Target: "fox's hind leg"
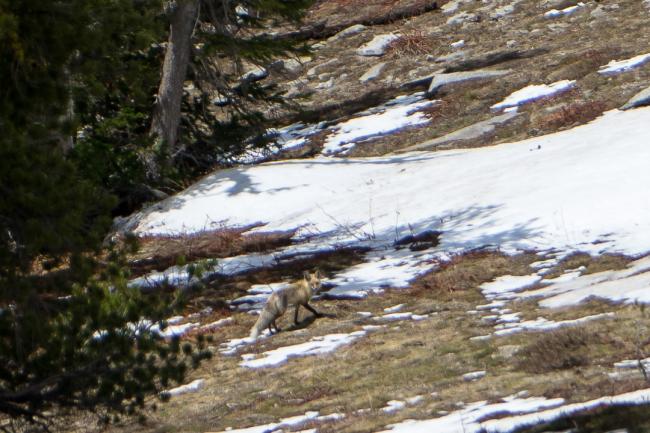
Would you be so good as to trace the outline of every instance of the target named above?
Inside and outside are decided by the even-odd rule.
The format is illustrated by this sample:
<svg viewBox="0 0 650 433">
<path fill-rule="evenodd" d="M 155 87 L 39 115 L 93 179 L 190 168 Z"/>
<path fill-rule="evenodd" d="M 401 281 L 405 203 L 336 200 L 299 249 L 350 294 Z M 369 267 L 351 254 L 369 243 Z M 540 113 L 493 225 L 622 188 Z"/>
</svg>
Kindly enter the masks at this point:
<svg viewBox="0 0 650 433">
<path fill-rule="evenodd" d="M 307 303 L 303 304 L 304 307 L 314 314 L 315 317 L 323 317 L 323 314 L 319 312 L 312 307 Z"/>
<path fill-rule="evenodd" d="M 295 306 L 294 320 L 294 324 L 297 325 L 299 324 L 299 320 L 298 322 L 299 316 L 299 310 L 300 306 L 299 304 Z"/>
</svg>

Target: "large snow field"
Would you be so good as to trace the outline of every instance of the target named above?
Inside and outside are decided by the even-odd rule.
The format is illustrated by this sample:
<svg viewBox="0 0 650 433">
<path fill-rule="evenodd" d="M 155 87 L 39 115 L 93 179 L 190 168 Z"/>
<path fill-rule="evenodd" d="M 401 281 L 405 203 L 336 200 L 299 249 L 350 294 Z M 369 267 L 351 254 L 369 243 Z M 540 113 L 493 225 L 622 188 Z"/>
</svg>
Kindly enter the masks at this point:
<svg viewBox="0 0 650 433">
<path fill-rule="evenodd" d="M 623 112 L 613 110 L 591 123 L 566 131 L 513 143 L 478 149 L 412 153 L 403 155 L 358 159 L 318 157 L 314 159 L 284 161 L 220 171 L 205 178 L 184 192 L 161 203 L 144 216 L 136 230 L 140 234 L 163 234 L 200 231 L 222 222 L 238 226 L 264 222 L 259 231 L 285 230 L 306 227 L 301 233 L 321 233 L 323 242 L 335 238 L 340 242 L 372 239 L 390 244 L 399 236 L 428 229 L 443 232 L 438 249 L 442 251 L 459 250 L 491 245 L 507 250 L 579 250 L 597 253 L 607 251 L 638 255 L 650 249 L 650 200 L 645 189 L 650 177 L 647 165 L 650 155 L 650 107 Z"/>
</svg>

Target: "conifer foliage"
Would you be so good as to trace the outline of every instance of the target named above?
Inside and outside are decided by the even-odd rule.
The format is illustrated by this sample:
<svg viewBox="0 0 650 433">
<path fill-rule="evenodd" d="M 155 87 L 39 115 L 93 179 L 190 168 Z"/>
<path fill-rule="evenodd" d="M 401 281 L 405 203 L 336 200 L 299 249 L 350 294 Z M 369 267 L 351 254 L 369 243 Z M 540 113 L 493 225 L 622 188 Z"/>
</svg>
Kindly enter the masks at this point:
<svg viewBox="0 0 650 433">
<path fill-rule="evenodd" d="M 304 0 L 175 0 L 0 0 L 0 271 L 0 431 L 20 430 L 26 424 L 48 431 L 66 415 L 94 412 L 106 423 L 125 415 L 143 415 L 164 397 L 161 391 L 185 380 L 186 372 L 208 356 L 200 337 L 190 343 L 164 336 L 165 320 L 181 307 L 181 296 L 172 292 L 146 295 L 127 285 L 129 274 L 125 251 L 102 246 L 113 215 L 127 213 L 152 196 L 153 187 L 177 185 L 187 173 L 195 174 L 215 163 L 222 139 L 223 123 L 217 122 L 206 107 L 216 93 L 229 102 L 229 125 L 260 123 L 259 103 L 273 99 L 272 92 L 241 72 L 251 65 L 266 65 L 276 56 L 295 52 L 294 44 L 265 35 L 263 27 L 274 20 L 295 20 L 308 3 Z M 174 81 L 181 98 L 175 98 L 176 136 L 170 143 L 155 133 L 168 54 L 174 38 L 173 10 L 191 3 L 193 24 L 186 28 L 187 72 Z M 201 92 L 192 98 L 182 88 L 189 78 Z"/>
<path fill-rule="evenodd" d="M 170 26 L 167 50 L 152 120 L 152 134 L 156 142 L 157 155 L 160 159 L 149 167 L 154 177 L 167 163 L 189 176 L 196 175 L 218 163 L 228 162 L 240 154 L 248 146 L 269 144 L 262 140 L 255 142 L 249 140 L 256 136 L 261 136 L 267 125 L 269 108 L 280 105 L 288 106 L 273 86 L 265 84 L 260 80 L 268 74 L 268 66 L 279 57 L 295 56 L 307 52 L 306 45 L 293 40 L 279 37 L 268 31 L 269 25 L 293 25 L 299 21 L 312 0 L 242 0 L 238 1 L 218 0 L 177 0 L 168 2 L 167 14 L 170 18 Z M 192 82 L 193 92 L 182 97 L 182 83 L 188 81 Z"/>
</svg>

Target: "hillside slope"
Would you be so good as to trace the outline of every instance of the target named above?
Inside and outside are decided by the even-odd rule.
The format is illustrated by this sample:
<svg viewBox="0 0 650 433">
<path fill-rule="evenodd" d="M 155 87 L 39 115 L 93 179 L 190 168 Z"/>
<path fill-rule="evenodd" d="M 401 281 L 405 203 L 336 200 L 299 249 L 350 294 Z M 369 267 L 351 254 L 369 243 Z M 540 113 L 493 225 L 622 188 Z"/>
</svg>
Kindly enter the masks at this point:
<svg viewBox="0 0 650 433">
<path fill-rule="evenodd" d="M 648 318 L 644 304 L 650 301 L 650 203 L 646 191 L 650 153 L 650 44 L 644 31 L 650 21 L 650 4 L 640 0 L 594 2 L 506 0 L 439 2 L 440 10 L 405 1 L 373 5 L 347 0 L 318 1 L 307 22 L 349 26 L 334 36 L 308 42 L 315 48 L 310 58 L 289 59 L 271 69 L 268 79 L 305 103 L 306 111 L 277 132 L 279 150 L 265 154 L 251 152 L 239 166 L 211 174 L 183 192 L 133 216 L 126 225 L 142 238 L 143 252 L 133 260 L 138 273 L 132 283 L 151 291 L 167 285 L 188 288 L 191 298 L 187 317 L 175 318 L 173 332 L 190 339 L 201 333 L 213 336 L 214 359 L 196 371 L 192 386 L 172 391 L 173 397 L 143 426 L 123 425 L 125 431 L 217 431 L 420 432 L 601 431 L 650 428 L 650 386 L 647 382 Z M 327 316 L 315 319 L 303 311 L 301 324 L 291 325 L 290 313 L 280 320 L 284 332 L 255 341 L 245 338 L 268 294 L 316 267 L 325 272 L 324 290 L 313 304 Z M 395 21 L 371 18 L 418 6 L 423 13 Z M 176 255 L 200 261 L 201 275 L 186 266 L 171 266 Z"/>
</svg>

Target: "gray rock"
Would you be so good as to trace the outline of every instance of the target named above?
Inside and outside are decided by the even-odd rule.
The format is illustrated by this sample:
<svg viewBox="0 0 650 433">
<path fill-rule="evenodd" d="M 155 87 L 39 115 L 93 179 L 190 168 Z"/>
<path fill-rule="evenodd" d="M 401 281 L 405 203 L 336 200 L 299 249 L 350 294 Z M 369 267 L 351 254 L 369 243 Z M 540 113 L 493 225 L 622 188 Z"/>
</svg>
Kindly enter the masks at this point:
<svg viewBox="0 0 650 433">
<path fill-rule="evenodd" d="M 334 78 L 332 77 L 328 79 L 330 80 L 318 84 L 315 89 L 324 89 L 322 90 L 330 89 L 334 87 Z"/>
<path fill-rule="evenodd" d="M 401 87 L 406 88 L 428 87 L 434 77 L 438 74 L 444 73 L 444 68 L 438 69 L 432 72 L 429 67 L 429 70 L 423 74 L 410 79 L 401 83 Z M 417 70 L 417 74 L 423 73 L 419 69 Z M 410 72 L 408 76 L 411 76 Z"/>
<path fill-rule="evenodd" d="M 368 27 L 362 24 L 357 24 L 349 27 L 341 31 L 327 40 L 333 41 L 355 35 L 363 31 Z"/>
<path fill-rule="evenodd" d="M 608 14 L 607 13 L 601 4 L 595 8 L 595 9 L 591 11 L 590 15 L 595 18 L 602 18 L 607 17 Z"/>
<path fill-rule="evenodd" d="M 437 63 L 449 63 L 458 61 L 462 61 L 466 57 L 465 53 L 461 52 L 462 51 L 458 51 L 449 54 L 437 57 L 434 61 Z"/>
<path fill-rule="evenodd" d="M 468 22 L 478 22 L 479 18 L 477 14 L 465 12 L 461 12 L 449 18 L 446 23 L 451 26 L 458 25 Z"/>
<path fill-rule="evenodd" d="M 434 75 L 427 92 L 431 95 L 444 86 L 465 81 L 487 79 L 498 77 L 508 74 L 512 71 L 508 70 L 474 70 L 476 71 L 457 72 L 438 74 Z"/>
<path fill-rule="evenodd" d="M 465 141 L 479 138 L 494 131 L 497 126 L 505 124 L 519 115 L 520 113 L 514 112 L 506 112 L 502 114 L 466 127 L 437 138 L 430 140 L 399 150 L 399 153 L 418 150 L 425 150 L 448 143 L 456 141 Z"/>
<path fill-rule="evenodd" d="M 491 19 L 497 20 L 513 13 L 515 9 L 516 2 L 513 4 L 508 4 L 504 6 L 495 9 L 494 11 L 489 14 Z"/>
<path fill-rule="evenodd" d="M 307 76 L 310 77 L 314 77 L 319 74 L 319 70 L 325 67 L 326 66 L 331 65 L 338 62 L 338 58 L 332 58 L 320 64 L 314 66 L 307 71 Z"/>
<path fill-rule="evenodd" d="M 471 0 L 452 0 L 444 4 L 441 8 L 442 12 L 446 14 L 451 14 L 457 12 L 461 6 L 462 6 L 466 3 L 471 3 Z"/>
<path fill-rule="evenodd" d="M 518 353 L 522 346 L 518 345 L 505 345 L 503 346 L 499 346 L 497 350 L 498 355 L 504 358 L 511 358 Z"/>
<path fill-rule="evenodd" d="M 303 65 L 299 60 L 295 59 L 285 59 L 287 60 L 283 60 L 283 65 L 282 63 L 283 68 L 289 72 L 293 73 L 297 73 L 301 71 L 303 67 Z"/>
<path fill-rule="evenodd" d="M 308 94 L 314 93 L 314 90 L 308 86 L 306 82 L 302 80 L 295 80 L 288 83 L 288 89 L 286 93 L 285 92 L 285 97 L 289 98 L 310 95 Z"/>
<path fill-rule="evenodd" d="M 627 110 L 629 109 L 647 105 L 650 105 L 650 86 L 635 95 L 627 102 L 621 107 L 621 110 Z"/>
<path fill-rule="evenodd" d="M 359 79 L 360 82 L 364 83 L 375 79 L 378 78 L 386 64 L 385 62 L 380 62 L 372 67 L 362 75 Z"/>
<path fill-rule="evenodd" d="M 264 68 L 260 66 L 254 66 L 241 76 L 240 80 L 250 82 L 259 81 L 265 78 L 269 75 L 268 71 Z"/>
</svg>

